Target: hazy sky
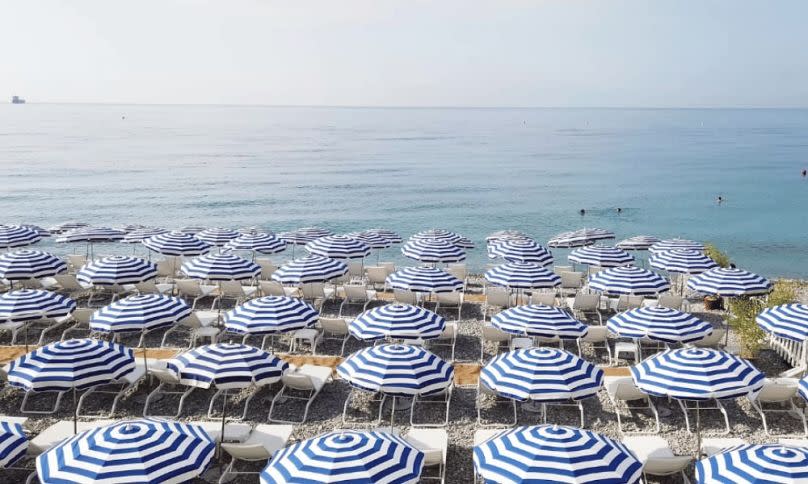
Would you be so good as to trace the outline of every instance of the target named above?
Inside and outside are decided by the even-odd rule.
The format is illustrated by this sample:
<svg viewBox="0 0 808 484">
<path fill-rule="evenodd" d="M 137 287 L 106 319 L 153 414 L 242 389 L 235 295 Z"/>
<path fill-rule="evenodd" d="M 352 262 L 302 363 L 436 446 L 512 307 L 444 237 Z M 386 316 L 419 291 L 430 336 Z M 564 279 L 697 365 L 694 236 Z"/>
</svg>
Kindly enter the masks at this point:
<svg viewBox="0 0 808 484">
<path fill-rule="evenodd" d="M 490 0 L 399 1 L 395 0 L 131 0 L 0 0 L 0 100 L 15 93 L 32 101 L 91 102 L 445 106 L 808 106 L 808 0 Z"/>
</svg>

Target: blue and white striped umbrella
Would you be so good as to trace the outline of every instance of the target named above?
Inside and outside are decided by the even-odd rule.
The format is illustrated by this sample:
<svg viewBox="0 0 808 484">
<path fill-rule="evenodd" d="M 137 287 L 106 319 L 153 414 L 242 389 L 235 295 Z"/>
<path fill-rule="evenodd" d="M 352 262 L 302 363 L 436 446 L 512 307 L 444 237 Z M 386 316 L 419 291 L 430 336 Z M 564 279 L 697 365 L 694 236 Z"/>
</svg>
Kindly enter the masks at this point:
<svg viewBox="0 0 808 484">
<path fill-rule="evenodd" d="M 177 231 L 185 234 L 194 235 L 203 231 L 207 229 L 207 226 L 197 225 L 187 225 L 182 227 Z"/>
<path fill-rule="evenodd" d="M 657 252 L 653 254 L 650 260 L 651 267 L 673 273 L 698 274 L 717 267 L 719 265 L 711 258 L 699 251 L 686 249 L 676 249 L 674 250 Z"/>
<path fill-rule="evenodd" d="M 432 239 L 411 239 L 401 247 L 401 251 L 404 256 L 421 262 L 432 263 L 446 263 L 463 261 L 466 257 L 465 250 L 446 240 Z"/>
<path fill-rule="evenodd" d="M 372 249 L 384 249 L 392 246 L 394 242 L 391 240 L 378 233 L 370 231 L 362 231 L 360 232 L 354 232 L 347 234 L 350 237 L 358 240 L 368 245 Z"/>
<path fill-rule="evenodd" d="M 112 285 L 135 284 L 156 278 L 158 274 L 156 264 L 137 257 L 121 256 L 111 256 L 94 260 L 86 264 L 78 271 L 76 278 L 81 282 L 96 285 Z"/>
<path fill-rule="evenodd" d="M 12 361 L 8 371 L 8 381 L 10 385 L 29 391 L 65 391 L 75 388 L 80 390 L 117 380 L 135 369 L 134 353 L 131 349 L 116 343 L 93 339 L 69 339 L 40 347 Z"/>
<path fill-rule="evenodd" d="M 669 397 L 685 400 L 704 400 L 737 398 L 758 391 L 763 386 L 765 375 L 758 370 L 749 362 L 735 355 L 722 351 L 706 348 L 682 348 L 662 352 L 648 358 L 631 368 L 632 376 L 636 384 L 642 391 L 651 395 Z"/>
<path fill-rule="evenodd" d="M 699 341 L 713 332 L 713 328 L 711 324 L 694 316 L 674 309 L 657 306 L 632 309 L 615 315 L 607 321 L 608 330 L 621 337 L 638 339 L 645 338 L 666 343 L 687 343 Z"/>
<path fill-rule="evenodd" d="M 305 301 L 297 298 L 285 297 L 267 296 L 248 301 L 225 313 L 224 318 L 224 325 L 227 331 L 242 334 L 262 335 L 284 333 L 313 326 L 319 319 L 319 312 Z"/>
<path fill-rule="evenodd" d="M 505 239 L 493 242 L 488 245 L 488 253 L 490 258 L 500 257 L 509 262 L 530 262 L 538 264 L 542 266 L 547 266 L 553 264 L 553 256 L 548 250 L 534 241 L 529 239 Z"/>
<path fill-rule="evenodd" d="M 660 242 L 659 238 L 652 236 L 640 235 L 625 239 L 617 243 L 616 247 L 623 250 L 648 250 L 654 244 Z"/>
<path fill-rule="evenodd" d="M 747 296 L 768 294 L 772 289 L 772 283 L 767 279 L 758 275 L 741 269 L 725 268 L 715 268 L 690 278 L 687 282 L 687 288 L 697 292 L 725 297 Z"/>
<path fill-rule="evenodd" d="M 567 248 L 580 247 L 592 244 L 599 240 L 613 239 L 615 236 L 613 232 L 604 229 L 596 228 L 585 228 L 579 230 L 561 233 L 550 239 L 547 245 L 552 248 Z"/>
<path fill-rule="evenodd" d="M 808 401 L 808 375 L 805 375 L 799 382 L 799 386 L 798 390 L 799 394 L 804 400 Z"/>
<path fill-rule="evenodd" d="M 296 259 L 283 265 L 274 272 L 271 276 L 272 280 L 285 284 L 293 284 L 297 285 L 301 284 L 325 282 L 344 275 L 348 272 L 348 267 L 345 262 L 318 256 L 311 255 L 303 258 Z"/>
<path fill-rule="evenodd" d="M 380 228 L 366 229 L 364 232 L 374 234 L 382 237 L 389 241 L 393 244 L 397 244 L 402 242 L 401 236 L 397 233 L 391 230 Z"/>
<path fill-rule="evenodd" d="M 607 294 L 615 295 L 619 294 L 638 295 L 655 295 L 670 290 L 670 284 L 665 278 L 651 271 L 632 266 L 623 266 L 604 270 L 590 276 L 588 284 L 590 289 Z"/>
<path fill-rule="evenodd" d="M 773 307 L 765 308 L 762 312 L 757 315 L 756 320 L 757 324 L 766 331 L 776 336 L 803 343 L 808 337 L 808 305 L 802 304 L 786 304 Z"/>
<path fill-rule="evenodd" d="M 0 419 L 0 468 L 7 468 L 12 466 L 19 460 L 26 455 L 28 447 L 28 439 L 21 424 L 12 422 L 5 421 Z"/>
<path fill-rule="evenodd" d="M 466 237 L 461 236 L 458 240 L 454 242 L 455 245 L 462 248 L 467 249 L 473 249 L 475 246 L 474 242 L 470 239 Z"/>
<path fill-rule="evenodd" d="M 142 243 L 144 240 L 157 235 L 165 234 L 169 232 L 167 229 L 152 227 L 147 227 L 131 230 L 133 231 L 128 231 L 122 240 L 122 242 L 127 243 Z"/>
<path fill-rule="evenodd" d="M 67 271 L 67 264 L 60 258 L 50 253 L 41 251 L 23 249 L 13 252 L 0 254 L 0 279 L 15 280 L 26 280 L 32 278 L 39 278 L 51 276 Z"/>
<path fill-rule="evenodd" d="M 398 289 L 408 291 L 430 293 L 460 292 L 463 288 L 463 281 L 443 270 L 429 267 L 406 267 L 395 272 L 389 275 L 386 279 L 387 284 L 393 289 Z"/>
<path fill-rule="evenodd" d="M 584 336 L 588 331 L 587 326 L 574 318 L 567 312 L 560 308 L 541 305 L 524 305 L 507 309 L 498 313 L 491 318 L 491 323 L 497 328 L 505 332 L 513 334 L 547 338 L 558 337 L 562 339 L 576 339 Z"/>
<path fill-rule="evenodd" d="M 123 239 L 126 233 L 122 230 L 105 227 L 84 227 L 61 233 L 61 235 L 54 240 L 58 243 L 89 242 L 100 242 L 119 241 Z"/>
<path fill-rule="evenodd" d="M 52 233 L 58 234 L 81 228 L 89 227 L 89 224 L 82 222 L 72 221 L 68 221 L 56 225 L 49 228 L 48 231 Z"/>
<path fill-rule="evenodd" d="M 161 254 L 171 256 L 192 256 L 206 254 L 212 249 L 211 245 L 198 239 L 193 235 L 175 231 L 150 237 L 142 241 L 143 245 L 149 249 Z"/>
<path fill-rule="evenodd" d="M 490 269 L 484 274 L 485 279 L 490 283 L 494 285 L 517 289 L 526 289 L 549 288 L 558 287 L 561 283 L 561 277 L 539 264 L 531 262 L 510 262 Z"/>
<path fill-rule="evenodd" d="M 48 230 L 41 227 L 37 225 L 29 224 L 19 224 L 19 226 L 29 228 L 33 230 L 39 234 L 42 238 L 49 237 L 51 236 L 51 232 Z"/>
<path fill-rule="evenodd" d="M 66 316 L 72 313 L 77 307 L 77 302 L 67 296 L 43 290 L 21 289 L 0 294 L 0 321 L 27 321 L 45 318 L 57 318 Z"/>
<path fill-rule="evenodd" d="M 652 253 L 681 249 L 692 250 L 702 252 L 706 249 L 703 244 L 698 242 L 686 239 L 675 238 L 673 239 L 668 239 L 662 240 L 652 245 L 648 250 Z"/>
<path fill-rule="evenodd" d="M 179 378 L 181 384 L 208 389 L 214 386 L 220 389 L 246 388 L 253 385 L 262 386 L 278 382 L 289 366 L 286 362 L 263 350 L 248 345 L 229 343 L 219 343 L 198 347 L 177 356 L 167 362 L 167 368 Z"/>
<path fill-rule="evenodd" d="M 602 370 L 595 365 L 569 352 L 557 348 L 538 347 L 513 350 L 497 355 L 481 369 L 480 382 L 501 396 L 512 400 L 547 402 L 584 399 L 594 396 L 602 386 L 604 375 Z"/>
<path fill-rule="evenodd" d="M 0 249 L 4 249 L 27 246 L 35 243 L 41 240 L 41 235 L 31 228 L 13 225 L 0 225 Z"/>
<path fill-rule="evenodd" d="M 634 261 L 634 257 L 625 251 L 611 246 L 593 245 L 593 246 L 583 247 L 573 250 L 567 257 L 570 262 L 586 265 L 600 267 L 616 267 L 628 265 Z"/>
<path fill-rule="evenodd" d="M 344 235 L 334 235 L 319 238 L 306 244 L 305 248 L 310 254 L 333 259 L 360 259 L 370 255 L 371 247 L 363 241 Z"/>
<path fill-rule="evenodd" d="M 270 233 L 256 232 L 244 233 L 236 238 L 229 241 L 224 247 L 230 250 L 245 250 L 267 254 L 273 254 L 281 252 L 286 249 L 287 243 L 275 235 Z"/>
<path fill-rule="evenodd" d="M 431 339 L 436 338 L 443 332 L 446 323 L 444 318 L 427 309 L 406 304 L 388 304 L 365 311 L 349 323 L 349 332 L 358 339 L 367 341 L 378 340 L 387 338 L 396 339 Z"/>
<path fill-rule="evenodd" d="M 507 240 L 533 240 L 531 237 L 520 231 L 511 229 L 507 229 L 494 232 L 490 234 L 486 237 L 486 243 L 490 245 L 497 242 Z"/>
<path fill-rule="evenodd" d="M 451 243 L 453 245 L 463 237 L 455 232 L 443 229 L 430 229 L 413 234 L 410 238 L 410 240 L 439 240 Z"/>
<path fill-rule="evenodd" d="M 368 392 L 379 392 L 392 396 L 406 397 L 417 395 L 428 395 L 441 392 L 452 384 L 454 373 L 453 366 L 430 352 L 418 346 L 388 344 L 366 348 L 358 351 L 347 358 L 336 369 L 338 375 L 352 386 Z"/>
<path fill-rule="evenodd" d="M 192 482 L 207 469 L 216 450 L 216 444 L 203 428 L 196 425 L 167 420 L 149 419 L 123 420 L 122 421 L 84 431 L 63 441 L 39 456 L 35 462 L 41 484 L 118 484 L 122 483 L 175 484 Z"/>
<path fill-rule="evenodd" d="M 239 232 L 230 229 L 215 227 L 217 228 L 209 228 L 195 234 L 198 239 L 215 246 L 223 246 L 240 235 Z"/>
<path fill-rule="evenodd" d="M 808 482 L 808 448 L 781 444 L 745 444 L 725 449 L 718 453 L 697 462 L 695 468 L 696 482 L 703 484 L 746 484 L 797 483 Z"/>
<path fill-rule="evenodd" d="M 95 311 L 90 320 L 89 325 L 91 330 L 107 333 L 118 333 L 144 331 L 171 326 L 190 316 L 192 309 L 185 301 L 180 298 L 156 294 L 142 294 L 127 297 L 114 302 Z"/>
<path fill-rule="evenodd" d="M 278 236 L 289 244 L 300 245 L 304 245 L 319 238 L 333 235 L 333 232 L 329 231 L 329 230 L 317 227 L 306 227 L 291 231 L 278 233 Z"/>
<path fill-rule="evenodd" d="M 625 445 L 598 433 L 576 428 L 552 425 L 543 425 L 507 429 L 474 448 L 474 469 L 487 483 L 510 484 L 536 483 L 549 484 L 589 483 L 594 484 L 637 484 L 641 482 L 643 465 Z"/>
<path fill-rule="evenodd" d="M 350 431 L 346 430 L 323 434 L 317 437 L 299 442 L 278 451 L 260 474 L 260 484 L 304 483 L 315 484 L 327 483 L 412 484 L 419 482 L 425 455 L 399 436 L 387 432 L 371 431 Z"/>
<path fill-rule="evenodd" d="M 261 271 L 260 265 L 229 253 L 222 253 L 220 254 L 210 254 L 197 257 L 183 263 L 181 267 L 182 272 L 191 278 L 213 281 L 225 281 L 253 279 L 259 275 Z"/>
</svg>

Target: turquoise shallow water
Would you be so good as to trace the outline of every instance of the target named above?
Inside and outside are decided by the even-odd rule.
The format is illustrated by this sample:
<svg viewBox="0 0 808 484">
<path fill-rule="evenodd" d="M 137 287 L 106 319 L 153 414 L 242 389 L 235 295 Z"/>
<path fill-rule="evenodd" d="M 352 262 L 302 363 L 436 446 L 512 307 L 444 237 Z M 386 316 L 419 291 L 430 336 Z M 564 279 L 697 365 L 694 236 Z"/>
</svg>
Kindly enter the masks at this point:
<svg viewBox="0 0 808 484">
<path fill-rule="evenodd" d="M 595 226 L 614 230 L 619 238 L 641 234 L 684 237 L 713 242 L 729 252 L 738 265 L 767 275 L 808 277 L 808 180 L 799 175 L 808 165 L 808 110 L 442 109 L 318 108 L 216 106 L 50 105 L 0 105 L 0 223 L 28 222 L 46 226 L 70 219 L 101 225 L 140 223 L 172 227 L 190 224 L 233 227 L 260 225 L 276 231 L 317 224 L 339 232 L 379 226 L 397 230 L 404 236 L 429 227 L 449 228 L 475 240 L 479 247 L 469 254 L 472 267 L 484 265 L 484 236 L 503 227 L 522 229 L 543 242 L 558 231 Z M 720 207 L 714 200 L 719 193 L 727 200 Z"/>
</svg>

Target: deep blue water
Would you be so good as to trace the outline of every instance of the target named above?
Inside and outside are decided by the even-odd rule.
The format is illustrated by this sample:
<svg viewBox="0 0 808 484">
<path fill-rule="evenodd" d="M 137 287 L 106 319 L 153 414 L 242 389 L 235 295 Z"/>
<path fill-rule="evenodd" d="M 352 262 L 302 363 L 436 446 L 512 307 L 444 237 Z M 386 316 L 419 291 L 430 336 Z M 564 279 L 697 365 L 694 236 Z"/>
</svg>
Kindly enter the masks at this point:
<svg viewBox="0 0 808 484">
<path fill-rule="evenodd" d="M 614 230 L 619 238 L 642 234 L 685 237 L 714 243 L 729 253 L 739 266 L 771 276 L 808 276 L 808 180 L 799 175 L 808 165 L 808 110 L 465 109 L 325 108 L 214 106 L 48 105 L 0 105 L 0 223 L 31 223 L 47 226 L 70 219 L 101 225 L 136 223 L 174 227 L 193 223 L 234 228 L 257 224 L 276 231 L 317 224 L 339 232 L 379 226 L 397 230 L 404 236 L 428 227 L 450 228 L 478 242 L 478 248 L 470 253 L 470 265 L 480 268 L 484 262 L 484 236 L 495 229 L 520 228 L 543 242 L 557 232 L 588 226 Z M 714 202 L 719 193 L 727 200 L 720 206 Z"/>
</svg>

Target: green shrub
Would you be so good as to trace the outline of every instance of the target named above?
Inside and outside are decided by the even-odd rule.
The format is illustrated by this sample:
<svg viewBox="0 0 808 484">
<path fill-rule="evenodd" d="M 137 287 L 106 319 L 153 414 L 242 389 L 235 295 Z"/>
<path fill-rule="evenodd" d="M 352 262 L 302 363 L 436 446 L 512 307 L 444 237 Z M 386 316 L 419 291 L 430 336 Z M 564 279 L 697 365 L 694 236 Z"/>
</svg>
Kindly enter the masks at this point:
<svg viewBox="0 0 808 484">
<path fill-rule="evenodd" d="M 705 245 L 704 254 L 714 260 L 720 267 L 725 268 L 729 267 L 731 263 L 729 256 L 725 253 L 721 251 L 714 245 L 709 243 Z"/>
<path fill-rule="evenodd" d="M 776 281 L 770 294 L 767 299 L 757 298 L 732 298 L 729 303 L 730 313 L 728 323 L 739 335 L 741 346 L 741 355 L 748 357 L 756 357 L 764 342 L 766 334 L 755 321 L 756 316 L 765 308 L 794 302 L 796 298 L 796 283 L 784 281 Z"/>
</svg>

